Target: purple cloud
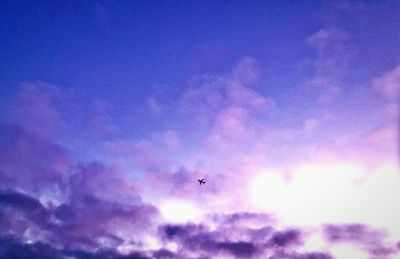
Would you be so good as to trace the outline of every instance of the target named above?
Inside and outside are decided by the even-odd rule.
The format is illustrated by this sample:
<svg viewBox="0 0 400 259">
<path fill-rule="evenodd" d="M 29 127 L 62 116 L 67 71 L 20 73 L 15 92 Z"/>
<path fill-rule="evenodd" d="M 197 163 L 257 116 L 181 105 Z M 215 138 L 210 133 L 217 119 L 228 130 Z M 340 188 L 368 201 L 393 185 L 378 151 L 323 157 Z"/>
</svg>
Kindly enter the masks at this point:
<svg viewBox="0 0 400 259">
<path fill-rule="evenodd" d="M 71 204 L 64 204 L 57 207 L 54 213 L 55 218 L 59 221 L 54 227 L 53 232 L 57 235 L 62 237 L 60 241 L 73 246 L 77 246 L 76 242 L 80 242 L 79 238 L 84 237 L 94 242 L 88 246 L 100 247 L 108 244 L 108 246 L 115 247 L 125 240 L 133 237 L 129 237 L 129 233 L 135 232 L 136 237 L 140 236 L 151 228 L 152 222 L 152 217 L 156 216 L 157 210 L 152 206 L 143 204 L 131 205 L 121 204 L 103 201 L 92 197 L 86 197 L 79 201 L 74 200 Z M 95 222 L 89 223 L 95 218 Z"/>
<path fill-rule="evenodd" d="M 0 258 L 29 258 L 60 259 L 70 257 L 79 259 L 96 258 L 100 258 L 104 259 L 109 258 L 128 259 L 147 259 L 152 258 L 141 252 L 134 252 L 124 255 L 115 250 L 100 249 L 100 250 L 91 252 L 89 251 L 74 249 L 57 248 L 45 243 L 39 242 L 25 244 L 19 239 L 12 236 L 0 236 Z"/>
<path fill-rule="evenodd" d="M 398 253 L 397 248 L 396 250 L 395 245 L 387 241 L 387 234 L 385 230 L 379 229 L 375 229 L 369 226 L 361 224 L 344 224 L 340 225 L 328 225 L 324 227 L 324 234 L 328 241 L 333 244 L 344 243 L 348 243 L 361 250 L 365 251 L 372 257 L 385 258 L 394 254 Z"/>
<path fill-rule="evenodd" d="M 231 254 L 236 257 L 243 257 L 248 258 L 252 256 L 256 251 L 256 246 L 253 244 L 249 242 L 240 241 L 238 242 L 221 242 L 216 244 L 216 249 L 220 249 L 228 251 Z"/>
<path fill-rule="evenodd" d="M 350 242 L 354 241 L 359 242 L 372 242 L 375 240 L 380 240 L 385 234 L 380 231 L 371 229 L 367 226 L 362 224 L 345 224 L 343 225 L 329 225 L 325 226 L 324 231 L 325 235 L 330 242 Z"/>
<path fill-rule="evenodd" d="M 398 65 L 398 66 L 382 75 L 374 80 L 372 85 L 374 89 L 380 93 L 386 100 L 397 102 L 400 97 L 400 65 Z"/>
<path fill-rule="evenodd" d="M 42 205 L 40 201 L 28 195 L 18 192 L 10 190 L 8 191 L 2 190 L 0 193 L 0 208 L 2 212 L 0 214 L 1 221 L 0 226 L 2 233 L 9 233 L 15 235 L 24 235 L 28 229 L 47 229 L 51 215 L 51 211 Z"/>
<path fill-rule="evenodd" d="M 160 250 L 153 252 L 152 256 L 157 259 L 168 258 L 177 258 L 177 256 L 172 252 L 166 249 L 160 249 Z"/>
<path fill-rule="evenodd" d="M 300 231 L 299 231 L 295 229 L 288 229 L 290 230 L 281 231 L 274 233 L 270 241 L 271 244 L 281 247 L 284 247 L 293 244 L 299 244 L 300 242 L 300 235 L 301 237 Z"/>
<path fill-rule="evenodd" d="M 44 137 L 33 134 L 25 129 L 18 126 L 0 125 L 1 130 L 3 133 L 1 137 L 0 156 L 0 168 L 3 188 L 8 187 L 19 188 L 29 192 L 45 192 L 48 188 L 53 189 L 60 185 L 63 177 L 69 174 L 72 161 L 69 152 L 61 146 Z"/>
<path fill-rule="evenodd" d="M 293 256 L 294 259 L 332 259 L 334 258 L 330 255 L 326 253 L 320 252 L 312 252 L 308 253 L 300 254 Z"/>
<path fill-rule="evenodd" d="M 12 101 L 10 107 L 11 122 L 16 123 L 37 135 L 48 137 L 46 136 L 57 134 L 67 126 L 62 116 L 57 107 L 57 103 L 61 101 L 66 95 L 58 87 L 42 82 L 27 82 L 22 84 L 22 89 Z"/>
</svg>

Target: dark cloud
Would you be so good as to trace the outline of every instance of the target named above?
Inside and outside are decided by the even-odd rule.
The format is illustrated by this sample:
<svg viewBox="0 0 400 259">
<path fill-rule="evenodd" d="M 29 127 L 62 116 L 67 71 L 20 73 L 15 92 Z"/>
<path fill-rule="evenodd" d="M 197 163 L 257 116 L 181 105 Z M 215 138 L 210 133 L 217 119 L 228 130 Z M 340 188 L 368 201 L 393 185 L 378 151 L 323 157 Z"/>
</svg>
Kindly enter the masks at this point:
<svg viewBox="0 0 400 259">
<path fill-rule="evenodd" d="M 50 217 L 50 211 L 43 206 L 40 201 L 28 195 L 19 192 L 13 191 L 5 191 L 0 190 L 0 207 L 3 212 L 10 211 L 8 220 L 12 221 L 16 220 L 22 216 L 30 219 L 33 224 L 37 224 L 43 226 L 47 223 Z"/>
<path fill-rule="evenodd" d="M 62 247 L 66 247 L 90 251 L 100 248 L 114 248 L 123 243 L 125 239 L 138 237 L 152 227 L 152 218 L 157 215 L 157 210 L 153 206 L 144 204 L 137 204 L 133 205 L 114 203 L 87 196 L 80 199 L 56 206 L 45 207 L 39 200 L 29 195 L 13 191 L 0 191 L 0 215 L 1 221 L 0 228 L 3 233 L 10 233 L 19 237 L 23 237 L 31 241 L 39 241 L 44 243 L 55 244 Z M 120 237 L 114 233 L 129 233 L 136 233 L 131 237 L 127 235 Z"/>
<path fill-rule="evenodd" d="M 293 244 L 297 244 L 300 242 L 300 238 L 301 234 L 299 230 L 295 229 L 290 229 L 288 230 L 280 231 L 273 234 L 272 238 L 270 239 L 270 243 L 277 246 L 282 247 L 284 247 Z"/>
<path fill-rule="evenodd" d="M 100 250 L 91 252 L 87 251 L 70 249 L 59 249 L 47 244 L 39 242 L 31 243 L 24 243 L 19 239 L 13 236 L 0 236 L 0 258 L 28 259 L 27 258 L 33 259 L 37 258 L 38 259 L 62 259 L 66 258 L 85 259 L 146 259 L 151 258 L 140 252 L 133 252 L 126 255 L 123 255 L 114 250 L 108 250 L 100 249 Z"/>
<path fill-rule="evenodd" d="M 271 226 L 265 226 L 255 229 L 242 225 L 236 225 L 240 233 L 245 233 L 238 239 L 232 233 L 232 228 L 226 228 L 226 223 L 218 224 L 216 228 L 212 230 L 203 224 L 169 224 L 158 226 L 158 237 L 162 243 L 175 242 L 179 251 L 170 251 L 164 247 L 157 250 L 147 250 L 143 247 L 138 246 L 136 251 L 123 255 L 115 249 L 132 237 L 122 237 L 117 234 L 121 229 L 136 226 L 130 233 L 140 237 L 139 232 L 154 224 L 151 219 L 154 208 L 145 204 L 131 205 L 111 203 L 91 197 L 84 198 L 79 202 L 73 202 L 48 209 L 34 198 L 22 193 L 2 191 L 0 195 L 0 206 L 13 208 L 14 211 L 22 211 L 24 216 L 33 221 L 39 220 L 29 212 L 35 212 L 40 215 L 46 215 L 46 221 L 39 226 L 51 234 L 42 235 L 43 239 L 38 241 L 32 241 L 26 236 L 2 236 L 0 240 L 0 258 L 63 258 L 67 256 L 75 258 L 212 258 L 216 256 L 230 255 L 236 258 L 325 259 L 333 259 L 329 253 L 316 251 L 304 252 L 301 245 L 303 237 L 300 229 L 289 228 L 277 231 Z M 383 246 L 376 242 L 373 246 L 369 243 L 370 239 L 360 239 L 359 235 L 369 235 L 373 233 L 368 226 L 356 224 L 349 225 L 330 225 L 325 227 L 324 231 L 330 233 L 332 242 L 351 242 L 355 239 L 362 240 L 366 245 L 365 250 L 374 258 L 384 258 L 396 253 L 398 248 L 391 246 Z M 256 214 L 227 215 L 228 222 L 234 222 L 238 219 L 251 218 L 257 217 Z M 256 233 L 251 236 L 247 233 Z"/>
<path fill-rule="evenodd" d="M 71 154 L 64 148 L 47 137 L 38 135 L 20 126 L 0 124 L 0 151 L 0 208 L 1 228 L 3 233 L 9 233 L 35 241 L 47 242 L 78 249 L 93 249 L 104 246 L 116 247 L 121 236 L 113 234 L 122 233 L 125 240 L 129 232 L 136 233 L 134 238 L 152 227 L 152 220 L 157 214 L 157 209 L 151 205 L 143 204 L 133 185 L 122 172 L 98 162 L 91 162 L 83 165 L 73 161 Z"/>
<path fill-rule="evenodd" d="M 160 227 L 161 232 L 162 236 L 163 236 L 168 239 L 181 239 L 196 235 L 207 231 L 203 225 L 189 224 L 180 225 L 178 224 L 172 225 L 168 224 Z"/>
<path fill-rule="evenodd" d="M 386 236 L 386 232 L 381 229 L 375 229 L 370 226 L 362 224 L 341 224 L 337 225 L 328 225 L 324 226 L 324 235 L 327 240 L 332 243 L 349 243 L 368 253 L 373 258 L 386 258 L 386 256 L 389 256 L 398 252 L 394 244 L 389 243 L 385 240 Z"/>
<path fill-rule="evenodd" d="M 240 241 L 238 242 L 221 242 L 216 244 L 217 249 L 220 249 L 228 251 L 233 255 L 237 257 L 249 257 L 253 255 L 256 251 L 256 247 L 253 243 Z"/>
<path fill-rule="evenodd" d="M 297 255 L 292 259 L 332 259 L 334 258 L 330 255 L 325 253 L 319 252 L 309 252 L 311 253 L 306 253 Z"/>
<path fill-rule="evenodd" d="M 222 238 L 227 239 L 226 233 L 219 233 L 211 231 L 202 225 L 187 224 L 185 225 L 166 225 L 160 228 L 166 238 L 176 240 L 188 250 L 193 251 L 204 251 L 208 253 L 213 253 L 226 252 L 237 257 L 250 257 L 256 252 L 257 248 L 253 243 L 244 241 L 219 241 L 218 239 Z"/>
<path fill-rule="evenodd" d="M 58 242 L 66 244 L 73 247 L 87 248 L 110 247 L 115 247 L 122 243 L 124 239 L 135 238 L 152 228 L 152 218 L 158 214 L 156 208 L 150 205 L 142 204 L 128 205 L 130 204 L 122 204 L 101 200 L 91 196 L 86 196 L 79 200 L 74 200 L 69 203 L 58 206 L 55 210 L 54 215 L 59 223 L 54 226 L 51 231 L 59 238 Z M 128 236 L 128 233 L 135 233 L 135 236 Z M 82 242 L 82 237 L 88 242 Z M 119 236 L 122 232 L 124 236 Z"/>
<path fill-rule="evenodd" d="M 397 249 L 393 247 L 389 246 L 388 246 L 378 245 L 380 246 L 369 248 L 371 249 L 367 249 L 368 253 L 374 258 L 384 258 L 387 256 L 389 256 L 397 252 Z"/>
<path fill-rule="evenodd" d="M 326 236 L 329 241 L 334 242 L 346 240 L 358 240 L 366 230 L 366 226 L 361 224 L 352 224 L 350 225 L 327 225 L 324 230 Z"/>
<path fill-rule="evenodd" d="M 28 258 L 32 258 L 55 259 L 62 258 L 60 253 L 55 249 L 50 246 L 51 245 L 41 243 L 29 244 L 24 244 L 19 240 L 12 236 L 0 236 L 0 258 L 13 258 L 17 259 Z"/>
<path fill-rule="evenodd" d="M 226 228 L 226 221 L 232 223 L 246 218 L 251 219 L 260 217 L 255 213 L 237 213 L 239 214 L 213 216 L 221 221 L 216 228 L 212 230 L 202 224 L 186 224 L 164 225 L 159 228 L 159 234 L 163 237 L 165 241 L 175 241 L 178 245 L 179 249 L 171 258 L 176 255 L 180 258 L 183 255 L 187 255 L 188 252 L 203 256 L 215 256 L 230 255 L 236 258 L 245 258 L 308 259 L 334 259 L 328 252 L 316 251 L 309 251 L 305 252 L 302 246 L 303 241 L 302 230 L 297 228 L 289 228 L 276 231 L 273 226 L 264 226 L 256 229 L 243 225 L 235 225 L 236 229 L 240 229 L 238 233 L 245 233 L 239 236 L 239 240 L 233 233 L 231 228 Z M 383 249 L 375 251 L 375 255 L 388 255 L 392 250 L 385 254 Z M 256 233 L 252 235 L 248 235 L 248 233 Z M 219 219 L 227 219 L 225 221 Z"/>
<path fill-rule="evenodd" d="M 241 212 L 237 212 L 237 213 L 226 214 L 220 215 L 215 215 L 215 220 L 216 220 L 224 224 L 234 224 L 239 223 L 242 221 L 248 222 L 250 221 L 254 221 L 264 223 L 264 224 L 271 223 L 272 217 L 269 215 L 265 213 L 242 212 Z"/>
<path fill-rule="evenodd" d="M 271 226 L 267 226 L 263 227 L 254 229 L 252 228 L 247 229 L 247 232 L 250 237 L 251 240 L 256 240 L 261 243 L 267 243 L 267 242 L 275 231 L 273 227 Z"/>
<path fill-rule="evenodd" d="M 212 231 L 203 225 L 187 224 L 182 225 L 167 225 L 160 227 L 161 234 L 168 240 L 173 240 L 179 243 L 183 248 L 183 250 L 192 251 L 196 251 L 199 253 L 205 253 L 210 255 L 217 254 L 224 254 L 226 253 L 238 257 L 249 258 L 256 254 L 261 249 L 263 249 L 263 244 L 257 243 L 256 239 L 252 240 L 230 240 L 230 233 L 223 228 L 219 228 L 216 230 Z"/>
<path fill-rule="evenodd" d="M 152 256 L 157 259 L 168 259 L 177 258 L 177 255 L 176 255 L 172 252 L 166 249 L 159 249 L 161 250 L 155 251 L 153 252 Z"/>
<path fill-rule="evenodd" d="M 298 253 L 297 252 L 282 250 L 278 250 L 274 252 L 275 253 L 271 256 L 267 258 L 272 259 L 333 259 L 334 257 L 327 253 L 319 252 Z"/>
<path fill-rule="evenodd" d="M 33 198 L 28 195 L 14 191 L 0 191 L 0 203 L 2 206 L 6 206 L 15 207 L 20 209 L 28 213 L 32 213 L 36 214 L 41 217 L 44 218 L 48 216 L 48 212 L 46 208 L 36 199 Z"/>
<path fill-rule="evenodd" d="M 36 257 L 34 248 L 42 244 L 55 244 L 57 249 L 65 248 L 85 251 L 91 253 L 98 248 L 115 248 L 126 240 L 139 239 L 141 235 L 153 227 L 153 219 L 157 214 L 157 209 L 151 205 L 143 204 L 132 183 L 124 173 L 116 169 L 111 165 L 105 165 L 96 161 L 83 164 L 73 161 L 72 156 L 69 151 L 57 143 L 47 134 L 39 134 L 22 123 L 18 125 L 8 125 L 0 124 L 0 186 L 0 228 L 2 233 L 8 233 L 31 243 L 36 241 L 35 246 L 30 246 L 25 250 L 29 257 Z M 25 99 L 37 98 L 30 93 Z M 56 116 L 55 111 L 51 110 L 48 116 Z M 38 105 L 44 109 L 51 108 L 48 102 L 44 107 Z M 12 248 L 8 253 L 14 253 Z M 43 254 L 43 259 L 48 255 Z"/>
<path fill-rule="evenodd" d="M 374 243 L 379 241 L 377 240 L 382 240 L 385 235 L 384 231 L 375 229 L 363 224 L 344 224 L 340 225 L 326 225 L 324 228 L 324 234 L 326 238 L 329 242 L 351 242 L 370 243 Z"/>
</svg>

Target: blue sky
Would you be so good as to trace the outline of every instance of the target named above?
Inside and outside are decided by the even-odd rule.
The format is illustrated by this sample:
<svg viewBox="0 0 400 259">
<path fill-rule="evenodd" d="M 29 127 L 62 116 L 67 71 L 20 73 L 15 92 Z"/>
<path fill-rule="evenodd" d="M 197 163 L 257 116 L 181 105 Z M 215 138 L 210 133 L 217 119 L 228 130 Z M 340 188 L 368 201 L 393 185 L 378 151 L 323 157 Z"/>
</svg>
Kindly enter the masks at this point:
<svg viewBox="0 0 400 259">
<path fill-rule="evenodd" d="M 251 1 L 244 6 L 239 2 L 181 2 L 160 4 L 149 1 L 136 2 L 90 1 L 83 3 L 79 1 L 45 3 L 33 1 L 4 1 L 2 5 L 2 21 L 1 25 L 2 49 L 2 96 L 8 97 L 18 91 L 20 81 L 43 81 L 64 88 L 78 88 L 84 98 L 95 96 L 115 105 L 122 110 L 132 110 L 131 103 L 143 105 L 143 100 L 154 95 L 166 102 L 170 101 L 171 97 L 181 93 L 193 76 L 206 73 L 213 74 L 226 73 L 241 57 L 255 57 L 265 76 L 261 84 L 262 92 L 272 94 L 285 105 L 286 93 L 312 73 L 310 63 L 317 53 L 304 40 L 319 28 L 333 26 L 351 34 L 350 46 L 357 47 L 356 75 L 350 76 L 355 84 L 364 84 L 366 80 L 395 65 L 399 58 L 395 49 L 400 43 L 397 28 L 400 19 L 396 17 L 396 2 L 368 3 L 374 10 L 365 9 L 366 3 L 355 3 L 356 8 L 346 8 L 344 4 L 336 4 L 322 1 L 290 3 L 280 3 Z"/>
</svg>

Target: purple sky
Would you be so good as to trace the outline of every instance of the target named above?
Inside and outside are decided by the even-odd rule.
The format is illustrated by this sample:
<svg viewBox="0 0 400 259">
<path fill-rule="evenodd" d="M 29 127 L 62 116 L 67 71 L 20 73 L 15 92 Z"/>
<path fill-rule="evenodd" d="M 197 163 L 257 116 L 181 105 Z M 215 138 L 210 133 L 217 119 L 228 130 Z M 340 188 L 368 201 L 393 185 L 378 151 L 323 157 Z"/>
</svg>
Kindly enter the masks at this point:
<svg viewBox="0 0 400 259">
<path fill-rule="evenodd" d="M 400 1 L 223 1 L 143 1 L 100 0 L 92 1 L 0 1 L 0 232 L 0 258 L 264 258 L 317 259 L 400 258 L 400 205 L 399 127 L 400 67 Z M 207 184 L 199 186 L 197 179 L 204 177 Z"/>
</svg>

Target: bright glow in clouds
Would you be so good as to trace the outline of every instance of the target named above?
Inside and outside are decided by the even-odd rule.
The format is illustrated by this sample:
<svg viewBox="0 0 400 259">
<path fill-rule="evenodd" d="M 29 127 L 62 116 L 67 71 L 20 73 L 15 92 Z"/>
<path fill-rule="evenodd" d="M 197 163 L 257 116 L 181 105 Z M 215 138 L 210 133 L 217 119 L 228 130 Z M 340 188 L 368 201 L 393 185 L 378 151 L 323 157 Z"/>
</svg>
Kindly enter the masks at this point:
<svg viewBox="0 0 400 259">
<path fill-rule="evenodd" d="M 282 204 L 287 202 L 288 195 L 285 184 L 284 185 L 283 180 L 279 173 L 275 171 L 269 171 L 267 172 L 258 174 L 253 181 L 251 188 L 251 195 L 252 200 L 257 207 L 262 208 L 269 209 L 275 212 L 283 208 Z"/>
<path fill-rule="evenodd" d="M 175 200 L 168 200 L 163 202 L 160 207 L 161 214 L 166 221 L 172 223 L 177 223 L 194 222 L 200 219 L 200 212 L 198 208 L 190 202 L 182 200 L 178 200 L 174 199 Z"/>
<path fill-rule="evenodd" d="M 124 243 L 120 245 L 117 248 L 117 249 L 120 253 L 125 255 L 128 254 L 133 251 L 137 248 L 136 245 L 135 245 L 131 243 Z"/>
<path fill-rule="evenodd" d="M 319 233 L 314 233 L 308 237 L 306 241 L 303 246 L 303 249 L 306 251 L 322 251 L 326 250 L 327 246 L 326 241 L 322 238 L 321 233 L 317 232 Z"/>
<path fill-rule="evenodd" d="M 294 174 L 291 180 L 286 183 L 278 171 L 268 171 L 258 174 L 253 181 L 250 191 L 253 204 L 259 209 L 270 210 L 278 213 L 285 222 L 292 224 L 313 225 L 329 223 L 359 222 L 389 229 L 394 236 L 399 239 L 400 225 L 397 220 L 400 216 L 400 208 L 395 204 L 400 204 L 400 198 L 398 194 L 400 189 L 400 177 L 395 165 L 387 165 L 368 171 L 359 165 L 340 165 L 312 166 L 300 166 Z"/>
<path fill-rule="evenodd" d="M 158 249 L 162 246 L 161 245 L 160 241 L 156 238 L 152 236 L 148 236 L 143 238 L 144 244 L 147 249 L 154 249 L 152 250 Z"/>
<path fill-rule="evenodd" d="M 169 242 L 166 244 L 166 248 L 171 251 L 174 252 L 176 252 L 178 249 L 178 244 L 175 242 Z"/>
</svg>

